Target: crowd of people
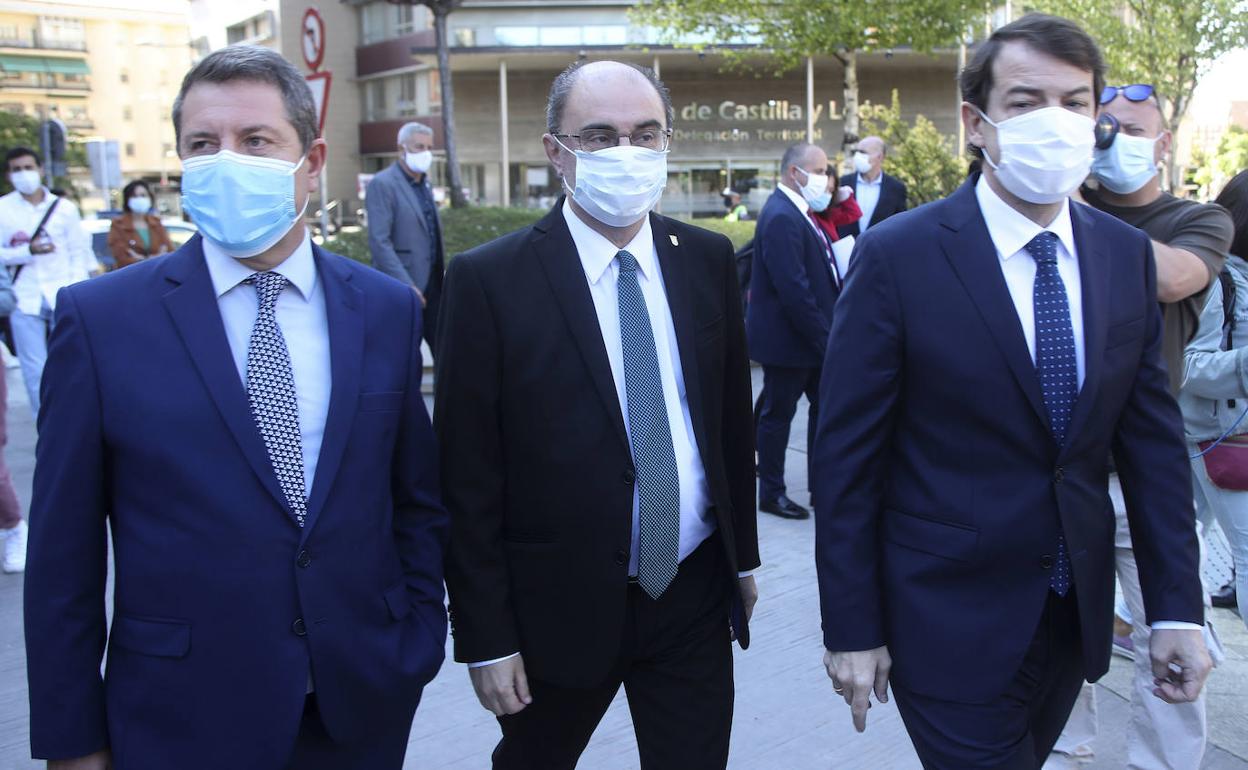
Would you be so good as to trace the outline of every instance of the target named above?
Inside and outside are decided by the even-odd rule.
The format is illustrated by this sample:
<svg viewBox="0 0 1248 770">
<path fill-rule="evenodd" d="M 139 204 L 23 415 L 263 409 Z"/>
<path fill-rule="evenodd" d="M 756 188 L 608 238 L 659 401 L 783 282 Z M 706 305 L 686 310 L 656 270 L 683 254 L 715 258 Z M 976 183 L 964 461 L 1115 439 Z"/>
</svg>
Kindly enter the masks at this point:
<svg viewBox="0 0 1248 770">
<path fill-rule="evenodd" d="M 128 184 L 108 241 L 119 269 L 100 277 L 72 203 L 41 185 L 38 155 L 20 147 L 6 157 L 14 191 L 0 201 L 0 312 L 7 310 L 40 435 L 28 529 L 0 462 L 0 524 L 6 572 L 24 571 L 32 754 L 55 768 L 401 768 L 422 690 L 442 666 L 447 630 L 482 706 L 497 716 L 502 738 L 480 755 L 497 769 L 573 768 L 619 688 L 628 694 L 642 768 L 726 768 L 733 723 L 733 642 L 748 649 L 760 561 L 756 510 L 791 520 L 811 515 L 786 489 L 784 457 L 799 398 L 810 401 L 807 451 L 826 674 L 861 732 L 872 702 L 894 699 L 924 768 L 1063 768 L 1087 761 L 1096 747 L 1095 690 L 1115 645 L 1135 657 L 1127 762 L 1134 768 L 1199 768 L 1206 747 L 1205 680 L 1222 653 L 1200 577 L 1199 531 L 1217 520 L 1234 552 L 1242 616 L 1248 557 L 1248 170 L 1209 205 L 1165 193 L 1157 170 L 1172 146 L 1151 84 L 1110 85 L 1099 46 L 1073 21 L 1034 13 L 994 31 L 959 76 L 972 173 L 949 198 L 910 210 L 879 137 L 862 138 L 841 177 L 823 147 L 801 142 L 784 151 L 777 187 L 759 213 L 746 271 L 725 237 L 653 212 L 666 186 L 673 117 L 671 95 L 652 70 L 619 61 L 575 62 L 552 82 L 542 146 L 566 193 L 541 221 L 446 261 L 429 178 L 434 132 L 413 122 L 397 133 L 397 160 L 370 183 L 367 200 L 373 269 L 322 250 L 301 223 L 328 153 L 305 79 L 273 50 L 234 45 L 207 56 L 186 74 L 173 108 L 184 204 L 201 234 L 175 251 L 141 181 Z M 421 393 L 423 341 L 437 362 L 432 423 Z M 1116 585 L 1120 586 L 1129 639 L 1114 639 Z M 763 392 L 752 400 L 750 361 L 763 366 Z M 114 615 L 105 619 L 111 537 Z M 729 189 L 729 218 L 749 216 Z"/>
</svg>

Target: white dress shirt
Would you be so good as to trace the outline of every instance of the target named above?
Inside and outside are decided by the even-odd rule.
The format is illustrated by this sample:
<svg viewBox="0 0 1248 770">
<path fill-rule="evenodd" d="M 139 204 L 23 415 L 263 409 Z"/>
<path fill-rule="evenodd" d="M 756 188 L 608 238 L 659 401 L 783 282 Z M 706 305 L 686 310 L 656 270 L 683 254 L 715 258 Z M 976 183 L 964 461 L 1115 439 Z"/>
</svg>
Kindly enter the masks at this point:
<svg viewBox="0 0 1248 770">
<path fill-rule="evenodd" d="M 860 234 L 866 232 L 870 224 L 874 212 L 878 205 L 882 189 L 883 173 L 881 172 L 874 181 L 868 180 L 861 174 L 857 175 L 855 190 L 855 194 L 862 216 L 858 221 Z"/>
<path fill-rule="evenodd" d="M 101 268 L 91 248 L 90 239 L 82 227 L 78 209 L 71 200 L 62 198 L 43 228 L 54 247 L 53 251 L 44 254 L 32 255 L 29 249 L 29 242 L 44 215 L 56 198 L 44 187 L 43 201 L 34 206 L 15 190 L 0 198 L 0 261 L 5 266 L 24 266 L 14 285 L 19 311 L 28 315 L 40 315 L 44 306 L 54 310 L 56 295 L 61 288 L 88 278 L 91 272 Z"/>
<path fill-rule="evenodd" d="M 996 249 L 1008 289 L 1019 317 L 1030 354 L 1035 359 L 1034 287 L 1036 263 L 1025 250 L 1026 244 L 1043 231 L 1053 232 L 1059 239 L 1057 268 L 1067 293 L 1075 345 L 1078 384 L 1081 389 L 1084 382 L 1086 369 L 1081 279 L 1070 214 L 1069 199 L 1063 199 L 1059 213 L 1047 227 L 1041 227 L 1004 202 L 981 175 L 974 190 L 991 239 Z M 1151 623 L 1153 630 L 1175 629 L 1200 630 L 1203 626 L 1185 622 L 1164 620 Z"/>
<path fill-rule="evenodd" d="M 311 493 L 328 413 L 332 381 L 328 323 L 324 290 L 319 278 L 309 238 L 305 232 L 302 242 L 286 260 L 272 271 L 282 275 L 290 282 L 278 297 L 275 307 L 275 317 L 288 349 L 296 391 L 304 468 L 305 494 Z M 242 283 L 256 272 L 203 239 L 203 250 L 234 362 L 244 387 L 247 381 L 247 359 L 251 334 L 259 309 L 255 287 Z"/>
</svg>

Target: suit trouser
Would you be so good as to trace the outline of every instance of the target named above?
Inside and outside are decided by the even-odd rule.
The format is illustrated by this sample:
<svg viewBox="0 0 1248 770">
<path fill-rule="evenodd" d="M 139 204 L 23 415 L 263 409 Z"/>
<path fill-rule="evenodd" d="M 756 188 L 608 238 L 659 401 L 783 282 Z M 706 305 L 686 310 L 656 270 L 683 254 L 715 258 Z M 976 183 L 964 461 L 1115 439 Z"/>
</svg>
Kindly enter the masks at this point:
<svg viewBox="0 0 1248 770">
<path fill-rule="evenodd" d="M 32 412 L 37 420 L 39 408 L 41 379 L 47 356 L 47 343 L 53 324 L 53 312 L 45 300 L 39 314 L 29 315 L 20 311 L 14 311 L 11 316 L 11 325 L 18 357 Z"/>
<path fill-rule="evenodd" d="M 4 456 L 3 449 L 7 442 L 7 380 L 4 369 L 0 366 L 0 530 L 11 529 L 20 523 L 22 511 L 16 493 L 8 466 Z"/>
<path fill-rule="evenodd" d="M 294 751 L 286 770 L 401 770 L 405 757 L 415 706 L 410 709 L 399 709 L 372 723 L 368 735 L 358 742 L 347 745 L 336 743 L 330 738 L 321 718 L 315 693 L 308 693 Z"/>
<path fill-rule="evenodd" d="M 1041 765 L 1055 743 L 1081 687 L 1084 674 L 1082 644 L 1074 589 L 1063 599 L 1050 592 L 1025 658 L 1005 692 L 987 703 L 958 703 L 915 693 L 893 683 L 893 691 L 900 714 L 925 770 L 1034 770 Z"/>
<path fill-rule="evenodd" d="M 799 399 L 805 394 L 809 403 L 807 439 L 808 487 L 810 482 L 809 463 L 813 455 L 811 448 L 814 439 L 820 369 L 784 367 L 763 365 L 764 379 L 757 419 L 756 443 L 758 455 L 759 501 L 773 501 L 787 492 L 784 476 L 785 456 L 788 446 L 791 426 Z"/>
<path fill-rule="evenodd" d="M 625 689 L 637 739 L 641 770 L 722 770 L 727 762 L 734 696 L 731 642 L 729 636 L 730 575 L 719 534 L 714 534 L 683 561 L 675 579 L 658 600 L 651 599 L 639 586 L 630 582 L 623 636 L 617 661 L 605 682 L 583 688 L 560 687 L 529 676 L 532 703 L 518 713 L 498 718 L 504 736 L 493 752 L 494 770 L 572 770 L 622 683 Z M 581 622 L 576 613 L 571 613 L 568 622 Z"/>
</svg>

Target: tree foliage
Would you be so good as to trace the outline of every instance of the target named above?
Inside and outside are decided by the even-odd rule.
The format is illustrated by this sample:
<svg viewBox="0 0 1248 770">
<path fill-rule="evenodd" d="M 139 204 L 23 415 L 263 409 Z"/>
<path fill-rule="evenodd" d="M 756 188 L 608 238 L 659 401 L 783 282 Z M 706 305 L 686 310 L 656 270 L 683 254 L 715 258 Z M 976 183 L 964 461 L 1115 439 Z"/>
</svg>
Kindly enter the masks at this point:
<svg viewBox="0 0 1248 770">
<path fill-rule="evenodd" d="M 912 207 L 948 196 L 960 185 L 966 175 L 966 162 L 956 153 L 953 139 L 941 133 L 930 120 L 920 114 L 911 123 L 902 118 L 898 91 L 893 89 L 891 106 L 875 105 L 863 124 L 864 135 L 880 136 L 888 146 L 886 165 L 888 173 L 898 178 L 907 186 L 908 202 Z"/>
<path fill-rule="evenodd" d="M 1232 124 L 1222 136 L 1215 152 L 1210 157 L 1198 148 L 1192 153 L 1192 164 L 1195 168 L 1191 180 L 1199 186 L 1204 197 L 1211 197 L 1224 184 L 1241 171 L 1248 169 L 1248 130 Z"/>
<path fill-rule="evenodd" d="M 11 149 L 19 146 L 30 148 L 37 153 L 41 153 L 40 136 L 40 121 L 31 116 L 0 111 L 0 158 Z M 67 142 L 67 165 L 71 167 L 86 165 L 85 151 L 82 144 L 76 137 L 70 136 Z M 72 183 L 68 177 L 55 177 L 52 185 L 73 194 Z M 12 190 L 6 168 L 0 176 L 0 194 L 6 194 Z"/>
</svg>

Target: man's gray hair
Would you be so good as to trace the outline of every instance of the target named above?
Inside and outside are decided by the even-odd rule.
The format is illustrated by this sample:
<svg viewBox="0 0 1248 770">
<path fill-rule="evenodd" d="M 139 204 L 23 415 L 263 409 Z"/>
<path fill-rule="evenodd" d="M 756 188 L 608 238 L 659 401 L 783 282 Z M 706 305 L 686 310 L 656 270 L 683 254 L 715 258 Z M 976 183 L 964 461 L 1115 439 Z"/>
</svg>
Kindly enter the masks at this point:
<svg viewBox="0 0 1248 770">
<path fill-rule="evenodd" d="M 553 81 L 549 95 L 546 113 L 548 132 L 552 134 L 560 133 L 560 124 L 568 99 L 577 79 L 579 71 L 590 62 L 583 60 L 578 60 L 561 72 Z M 674 110 L 669 91 L 653 70 L 647 67 L 628 62 L 614 62 L 631 68 L 640 73 L 657 92 L 664 107 L 666 128 L 671 128 L 674 121 Z"/>
<path fill-rule="evenodd" d="M 785 151 L 782 157 L 780 169 L 780 173 L 784 174 L 787 169 L 791 166 L 800 166 L 804 163 L 807 156 L 817 146 L 808 142 L 800 142 L 789 146 Z"/>
<path fill-rule="evenodd" d="M 277 87 L 281 93 L 288 119 L 297 132 L 303 151 L 307 152 L 318 135 L 318 115 L 311 91 L 305 79 L 293 65 L 272 49 L 245 45 L 232 45 L 210 54 L 193 67 L 185 76 L 173 105 L 172 117 L 175 130 L 175 138 L 180 148 L 182 106 L 187 93 L 196 83 L 222 84 L 235 81 L 263 82 Z"/>
<path fill-rule="evenodd" d="M 432 128 L 422 123 L 416 122 L 408 122 L 399 129 L 397 136 L 397 142 L 400 146 L 404 145 L 416 134 L 421 134 L 433 136 L 434 132 Z"/>
</svg>

